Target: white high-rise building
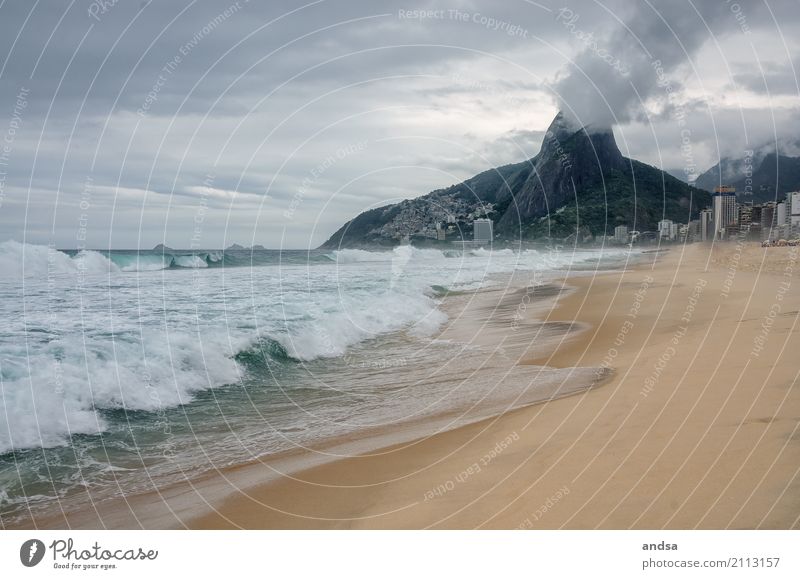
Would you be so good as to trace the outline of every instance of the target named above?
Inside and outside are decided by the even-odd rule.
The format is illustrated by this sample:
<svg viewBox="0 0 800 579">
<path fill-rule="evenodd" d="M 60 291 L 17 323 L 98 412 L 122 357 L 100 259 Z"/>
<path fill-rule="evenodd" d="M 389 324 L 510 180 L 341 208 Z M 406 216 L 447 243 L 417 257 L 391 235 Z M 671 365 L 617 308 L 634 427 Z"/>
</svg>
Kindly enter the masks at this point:
<svg viewBox="0 0 800 579">
<path fill-rule="evenodd" d="M 723 238 L 727 226 L 735 224 L 737 220 L 735 187 L 723 186 L 716 188 L 712 196 L 714 228 L 714 234 L 717 239 Z"/>
<path fill-rule="evenodd" d="M 777 214 L 776 220 L 778 226 L 785 226 L 787 219 L 787 205 L 785 201 L 782 201 L 777 204 L 776 208 Z"/>
<path fill-rule="evenodd" d="M 473 239 L 476 244 L 483 243 L 491 243 L 493 240 L 493 222 L 489 219 L 475 219 L 473 223 Z"/>
<path fill-rule="evenodd" d="M 681 235 L 681 240 L 697 241 L 701 241 L 701 222 L 698 218 L 697 220 L 692 220 L 688 223 L 687 228 L 686 235 Z"/>
<path fill-rule="evenodd" d="M 788 196 L 790 199 L 790 226 L 792 232 L 796 232 L 800 227 L 800 191 L 796 192 L 791 192 Z"/>
<path fill-rule="evenodd" d="M 779 235 L 777 227 L 777 206 L 775 202 L 762 204 L 761 211 L 760 225 L 762 240 L 775 240 L 779 238 Z"/>
<path fill-rule="evenodd" d="M 712 209 L 703 209 L 700 213 L 700 241 L 709 241 L 713 239 L 714 233 L 713 213 Z"/>
<path fill-rule="evenodd" d="M 665 219 L 658 222 L 658 226 L 659 236 L 661 240 L 671 240 L 672 238 L 671 234 L 673 222 L 669 219 Z"/>
<path fill-rule="evenodd" d="M 787 208 L 787 203 L 784 201 L 780 201 L 776 206 L 776 220 L 777 238 L 786 238 L 788 233 L 787 221 L 788 217 Z"/>
</svg>

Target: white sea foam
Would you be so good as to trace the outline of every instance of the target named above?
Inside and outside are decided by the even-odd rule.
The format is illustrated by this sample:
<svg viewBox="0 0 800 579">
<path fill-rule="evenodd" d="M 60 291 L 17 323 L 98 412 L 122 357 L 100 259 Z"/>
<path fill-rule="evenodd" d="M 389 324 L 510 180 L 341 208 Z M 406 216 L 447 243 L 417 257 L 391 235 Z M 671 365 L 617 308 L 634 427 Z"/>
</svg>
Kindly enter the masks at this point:
<svg viewBox="0 0 800 579">
<path fill-rule="evenodd" d="M 482 247 L 474 249 L 470 250 L 470 254 L 475 256 L 482 257 L 489 257 L 496 256 L 494 257 L 505 256 L 514 256 L 515 252 L 509 248 L 499 249 L 492 250 Z"/>
<path fill-rule="evenodd" d="M 177 267 L 192 268 L 207 268 L 208 264 L 200 255 L 178 255 L 173 258 L 173 262 Z"/>
<path fill-rule="evenodd" d="M 329 254 L 330 259 L 339 263 L 378 262 L 390 261 L 393 259 L 403 258 L 419 260 L 438 260 L 457 255 L 459 252 L 448 252 L 450 255 L 438 249 L 422 248 L 417 248 L 410 245 L 396 246 L 392 251 L 370 251 L 358 249 L 350 249 L 336 250 Z"/>
<path fill-rule="evenodd" d="M 39 245 L 25 244 L 10 240 L 0 244 L 0 271 L 9 278 L 18 279 L 23 277 L 33 277 L 44 278 L 49 275 L 84 273 L 107 273 L 120 270 L 119 268 L 103 255 L 95 251 L 85 250 L 72 257 L 65 253 L 51 247 Z"/>
<path fill-rule="evenodd" d="M 386 261 L 391 258 L 391 254 L 387 252 L 375 252 L 357 249 L 345 249 L 341 250 L 336 250 L 329 254 L 330 259 L 338 263 L 376 262 Z"/>
<path fill-rule="evenodd" d="M 115 263 L 119 266 L 121 271 L 125 272 L 148 271 L 156 271 L 165 269 L 169 267 L 171 263 L 171 259 L 169 255 L 147 254 L 131 254 L 133 255 L 115 256 Z"/>
<path fill-rule="evenodd" d="M 171 333 L 168 338 L 165 333 L 149 329 L 140 340 L 131 335 L 116 339 L 87 332 L 82 339 L 54 340 L 43 346 L 19 347 L 14 352 L 6 345 L 2 353 L 3 362 L 13 357 L 15 364 L 3 364 L 2 396 L 0 400 L 0 453 L 16 448 L 46 447 L 64 444 L 70 434 L 103 432 L 107 422 L 98 414 L 98 410 L 120 409 L 153 411 L 188 403 L 197 391 L 237 381 L 239 369 L 234 359 L 225 333 L 201 335 Z"/>
<path fill-rule="evenodd" d="M 446 319 L 434 300 L 422 293 L 412 294 L 390 289 L 376 290 L 373 296 L 366 292 L 344 297 L 334 311 L 329 307 L 311 313 L 312 319 L 294 326 L 284 335 L 277 336 L 277 340 L 283 345 L 290 356 L 299 360 L 307 361 L 319 358 L 344 356 L 349 346 L 393 331 L 406 330 L 415 335 L 429 335 L 435 332 Z"/>
</svg>

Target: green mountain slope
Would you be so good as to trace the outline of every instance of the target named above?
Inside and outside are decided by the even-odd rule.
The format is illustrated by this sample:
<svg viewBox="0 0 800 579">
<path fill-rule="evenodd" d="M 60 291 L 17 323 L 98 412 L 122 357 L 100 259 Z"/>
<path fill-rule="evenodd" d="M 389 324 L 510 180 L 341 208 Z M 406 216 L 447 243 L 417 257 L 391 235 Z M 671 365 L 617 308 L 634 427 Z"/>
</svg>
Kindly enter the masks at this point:
<svg viewBox="0 0 800 579">
<path fill-rule="evenodd" d="M 698 211 L 710 204 L 710 194 L 687 184 L 656 168 L 622 156 L 610 129 L 572 128 L 560 113 L 554 120 L 546 134 L 540 154 L 530 160 L 489 170 L 449 188 L 434 191 L 424 196 L 362 213 L 339 229 L 322 247 L 326 248 L 397 244 L 403 236 L 434 228 L 437 221 L 457 222 L 456 237 L 469 238 L 473 217 L 486 215 L 494 221 L 496 236 L 505 241 L 548 238 L 563 239 L 579 231 L 584 235 L 612 235 L 615 226 L 623 224 L 641 231 L 653 231 L 660 220 L 665 218 L 684 223 L 697 217 Z"/>
</svg>

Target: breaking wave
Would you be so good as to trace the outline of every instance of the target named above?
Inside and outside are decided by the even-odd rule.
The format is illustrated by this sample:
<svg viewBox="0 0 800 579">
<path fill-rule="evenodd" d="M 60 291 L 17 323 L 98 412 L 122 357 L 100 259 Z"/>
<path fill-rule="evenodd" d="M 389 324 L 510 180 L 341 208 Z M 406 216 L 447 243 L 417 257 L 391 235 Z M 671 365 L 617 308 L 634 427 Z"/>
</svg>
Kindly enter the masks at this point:
<svg viewBox="0 0 800 579">
<path fill-rule="evenodd" d="M 44 277 L 55 274 L 104 273 L 119 271 L 119 267 L 106 257 L 97 251 L 83 250 L 71 255 L 48 246 L 25 244 L 11 240 L 0 243 L 0 268 L 9 278 L 36 277 Z"/>
</svg>

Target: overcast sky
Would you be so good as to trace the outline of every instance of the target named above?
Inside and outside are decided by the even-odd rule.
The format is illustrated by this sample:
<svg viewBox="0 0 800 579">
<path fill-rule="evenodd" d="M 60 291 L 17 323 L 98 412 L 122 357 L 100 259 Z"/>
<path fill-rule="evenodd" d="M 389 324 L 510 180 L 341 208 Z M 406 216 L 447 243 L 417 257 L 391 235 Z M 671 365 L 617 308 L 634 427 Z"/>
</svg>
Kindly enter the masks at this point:
<svg viewBox="0 0 800 579">
<path fill-rule="evenodd" d="M 162 242 L 174 247 L 220 247 L 235 243 L 294 248 L 316 247 L 347 220 L 366 209 L 449 186 L 488 168 L 529 159 L 537 153 L 545 130 L 560 107 L 584 124 L 612 125 L 624 154 L 671 171 L 702 172 L 724 155 L 742 156 L 747 149 L 777 145 L 791 155 L 800 127 L 800 5 L 797 0 L 731 2 L 542 0 L 389 2 L 326 0 L 311 2 L 184 2 L 9 0 L 0 4 L 0 238 L 61 247 L 148 248 Z"/>
</svg>

